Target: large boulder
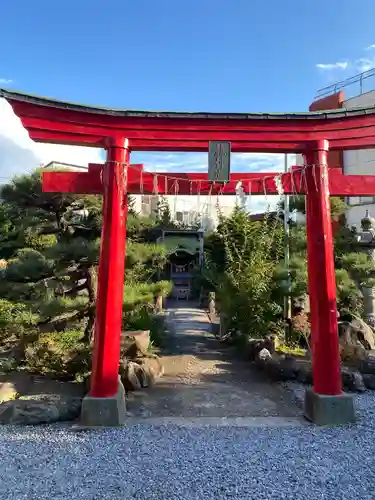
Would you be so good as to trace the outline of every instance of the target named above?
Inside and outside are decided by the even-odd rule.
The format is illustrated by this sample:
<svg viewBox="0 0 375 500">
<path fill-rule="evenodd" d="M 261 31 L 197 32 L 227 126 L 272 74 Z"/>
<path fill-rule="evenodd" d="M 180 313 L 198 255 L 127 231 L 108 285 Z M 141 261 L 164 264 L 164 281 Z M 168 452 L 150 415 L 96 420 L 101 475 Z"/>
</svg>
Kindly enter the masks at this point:
<svg viewBox="0 0 375 500">
<path fill-rule="evenodd" d="M 362 360 L 366 359 L 367 353 L 368 352 L 362 344 L 340 344 L 340 353 L 341 361 L 347 364 L 356 366 L 361 363 Z"/>
<path fill-rule="evenodd" d="M 140 390 L 140 389 L 152 386 L 158 378 L 162 376 L 164 372 L 163 366 L 160 360 L 157 356 L 137 358 L 134 360 L 123 360 L 120 364 L 120 376 L 125 389 L 128 391 Z"/>
<path fill-rule="evenodd" d="M 138 390 L 142 388 L 141 382 L 143 375 L 142 369 L 141 369 L 140 365 L 132 361 L 125 360 L 120 363 L 120 375 L 122 383 L 126 391 L 131 391 Z"/>
<path fill-rule="evenodd" d="M 375 375 L 375 358 L 373 355 L 369 355 L 362 359 L 358 365 L 358 369 L 362 374 L 366 374 Z"/>
<path fill-rule="evenodd" d="M 157 356 L 152 356 L 154 357 L 139 358 L 135 361 L 142 367 L 142 369 L 145 375 L 144 379 L 145 379 L 143 387 L 147 387 L 151 386 L 154 382 L 164 374 L 164 369 L 163 365 L 160 360 Z"/>
<path fill-rule="evenodd" d="M 294 357 L 285 355 L 280 356 L 272 357 L 270 352 L 264 348 L 258 354 L 256 362 L 256 365 L 268 375 L 272 380 L 279 381 L 284 381 L 295 380 L 297 376 L 298 370 L 296 359 Z"/>
<path fill-rule="evenodd" d="M 362 376 L 363 382 L 366 388 L 370 390 L 375 390 L 375 375 L 373 374 L 363 374 Z"/>
<path fill-rule="evenodd" d="M 145 331 L 139 331 L 121 332 L 121 352 L 122 356 L 128 358 L 133 359 L 147 354 L 150 346 L 150 331 L 149 330 Z"/>
<path fill-rule="evenodd" d="M 345 389 L 349 391 L 356 392 L 365 392 L 366 388 L 361 374 L 357 371 L 353 371 L 347 368 L 342 368 L 341 373 L 342 380 L 342 384 Z"/>
<path fill-rule="evenodd" d="M 0 404 L 0 424 L 26 425 L 47 424 L 62 421 L 68 421 L 77 419 L 81 409 L 82 399 L 77 397 L 62 396 L 49 394 L 41 394 L 37 395 L 22 396 L 18 399 L 13 400 Z"/>
<path fill-rule="evenodd" d="M 369 325 L 359 317 L 355 317 L 350 321 L 344 322 L 340 322 L 340 326 L 339 330 L 340 336 L 340 346 L 355 345 L 359 345 L 363 346 L 367 350 L 375 350 L 375 339 L 373 331 Z"/>
</svg>

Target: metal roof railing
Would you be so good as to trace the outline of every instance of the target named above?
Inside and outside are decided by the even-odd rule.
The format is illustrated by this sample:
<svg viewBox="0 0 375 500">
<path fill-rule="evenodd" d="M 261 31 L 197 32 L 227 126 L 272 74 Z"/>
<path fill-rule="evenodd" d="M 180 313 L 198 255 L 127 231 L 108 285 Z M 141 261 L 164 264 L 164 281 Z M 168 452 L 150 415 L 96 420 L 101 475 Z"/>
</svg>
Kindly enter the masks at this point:
<svg viewBox="0 0 375 500">
<path fill-rule="evenodd" d="M 319 99 L 335 93 L 345 88 L 351 87 L 355 85 L 357 90 L 353 91 L 360 95 L 372 89 L 364 89 L 364 83 L 370 78 L 375 77 L 375 68 L 371 68 L 371 69 L 330 85 L 322 88 L 318 90 L 316 94 L 315 99 Z M 353 96 L 347 96 L 352 98 Z"/>
</svg>

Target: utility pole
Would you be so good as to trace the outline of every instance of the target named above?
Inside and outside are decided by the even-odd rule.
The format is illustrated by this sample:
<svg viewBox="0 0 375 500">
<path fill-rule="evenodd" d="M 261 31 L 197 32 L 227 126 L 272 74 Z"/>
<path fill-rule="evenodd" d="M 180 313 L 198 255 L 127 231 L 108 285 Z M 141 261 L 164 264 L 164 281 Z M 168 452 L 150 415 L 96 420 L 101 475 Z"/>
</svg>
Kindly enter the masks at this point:
<svg viewBox="0 0 375 500">
<path fill-rule="evenodd" d="M 289 267 L 290 254 L 289 251 L 289 231 L 290 233 L 289 220 L 290 215 L 289 208 L 289 195 L 284 195 L 284 251 L 285 267 L 288 273 L 287 278 L 287 282 L 288 292 L 284 299 L 284 320 L 286 321 L 285 328 L 285 336 L 288 340 L 290 333 L 290 326 L 288 321 L 291 317 L 291 287 Z M 285 154 L 284 159 L 284 170 L 286 174 L 288 171 L 288 156 L 289 155 Z"/>
</svg>

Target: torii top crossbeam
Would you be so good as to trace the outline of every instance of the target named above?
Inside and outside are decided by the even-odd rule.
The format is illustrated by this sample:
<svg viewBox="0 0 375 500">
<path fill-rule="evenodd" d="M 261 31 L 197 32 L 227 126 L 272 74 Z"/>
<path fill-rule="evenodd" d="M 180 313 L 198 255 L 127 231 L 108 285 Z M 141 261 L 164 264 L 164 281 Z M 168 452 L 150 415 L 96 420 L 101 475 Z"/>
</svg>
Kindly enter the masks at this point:
<svg viewBox="0 0 375 500">
<path fill-rule="evenodd" d="M 232 152 L 270 152 L 303 153 L 306 148 L 306 143 L 324 138 L 329 141 L 329 150 L 348 150 L 370 148 L 374 147 L 375 127 L 375 106 L 363 108 L 297 113 L 213 113 L 203 112 L 193 113 L 122 110 L 81 105 L 34 96 L 7 90 L 0 90 L 0 97 L 5 97 L 34 141 L 85 146 L 106 147 L 108 138 L 127 137 L 130 151 L 208 151 L 208 142 L 216 140 L 230 141 Z"/>
</svg>

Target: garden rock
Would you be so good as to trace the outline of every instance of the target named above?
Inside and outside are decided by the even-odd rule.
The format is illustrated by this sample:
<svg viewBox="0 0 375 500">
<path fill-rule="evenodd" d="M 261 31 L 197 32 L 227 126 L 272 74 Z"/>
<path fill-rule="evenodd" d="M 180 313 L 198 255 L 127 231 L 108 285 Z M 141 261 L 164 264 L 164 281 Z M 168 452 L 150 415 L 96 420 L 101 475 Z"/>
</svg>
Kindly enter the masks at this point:
<svg viewBox="0 0 375 500">
<path fill-rule="evenodd" d="M 143 373 L 142 369 L 139 364 L 132 361 L 125 361 L 120 364 L 120 372 L 121 380 L 125 389 L 125 390 L 129 391 L 138 390 L 142 388 L 141 381 L 143 378 Z"/>
<path fill-rule="evenodd" d="M 347 363 L 356 365 L 360 363 L 367 356 L 367 352 L 365 348 L 362 344 L 346 344 L 342 345 L 341 343 L 340 348 L 340 356 L 342 361 Z"/>
<path fill-rule="evenodd" d="M 272 357 L 272 356 L 268 349 L 264 348 L 259 352 L 258 357 L 260 361 L 266 361 L 273 358 Z"/>
<path fill-rule="evenodd" d="M 372 356 L 367 356 L 365 359 L 361 360 L 361 361 L 358 366 L 359 371 L 363 374 L 368 374 L 375 375 L 375 358 Z"/>
<path fill-rule="evenodd" d="M 301 383 L 309 385 L 312 385 L 313 381 L 312 368 L 309 366 L 305 366 L 303 365 L 298 367 L 297 372 L 297 380 Z"/>
<path fill-rule="evenodd" d="M 138 390 L 152 386 L 156 379 L 160 378 L 164 373 L 163 366 L 160 360 L 157 356 L 137 358 L 133 361 L 123 361 L 120 365 L 120 374 L 123 385 L 127 391 L 131 391 Z"/>
<path fill-rule="evenodd" d="M 154 384 L 154 382 L 164 374 L 164 369 L 163 365 L 160 360 L 157 356 L 152 356 L 154 357 L 149 357 L 139 358 L 135 360 L 141 367 L 143 371 L 143 382 L 142 387 L 148 387 Z"/>
<path fill-rule="evenodd" d="M 80 413 L 82 401 L 81 398 L 62 396 L 47 394 L 42 394 L 38 395 L 23 396 L 18 399 L 6 402 L 0 405 L 0 424 L 29 425 L 46 424 L 61 421 L 68 421 L 77 419 Z"/>
<path fill-rule="evenodd" d="M 272 335 L 263 339 L 249 339 L 247 347 L 247 356 L 250 361 L 257 361 L 259 354 L 263 349 L 267 349 L 271 355 L 275 353 L 278 341 L 276 336 Z"/>
<path fill-rule="evenodd" d="M 122 356 L 133 359 L 141 355 L 147 354 L 150 344 L 150 330 L 146 331 L 121 332 L 121 350 Z"/>
<path fill-rule="evenodd" d="M 375 390 L 375 375 L 371 374 L 363 374 L 362 377 L 365 387 L 370 390 Z"/>
<path fill-rule="evenodd" d="M 266 373 L 274 380 L 280 381 L 284 381 L 295 380 L 297 375 L 298 370 L 296 360 L 291 356 L 280 356 L 279 358 L 273 359 L 266 362 L 264 366 Z"/>
<path fill-rule="evenodd" d="M 362 344 L 366 350 L 375 350 L 375 339 L 373 331 L 370 326 L 361 319 L 356 317 L 349 322 L 342 322 L 340 325 L 340 345 L 355 345 Z"/>
<path fill-rule="evenodd" d="M 350 391 L 355 392 L 365 392 L 366 388 L 361 374 L 357 371 L 352 371 L 344 367 L 341 371 L 342 383 L 345 388 Z"/>
</svg>

